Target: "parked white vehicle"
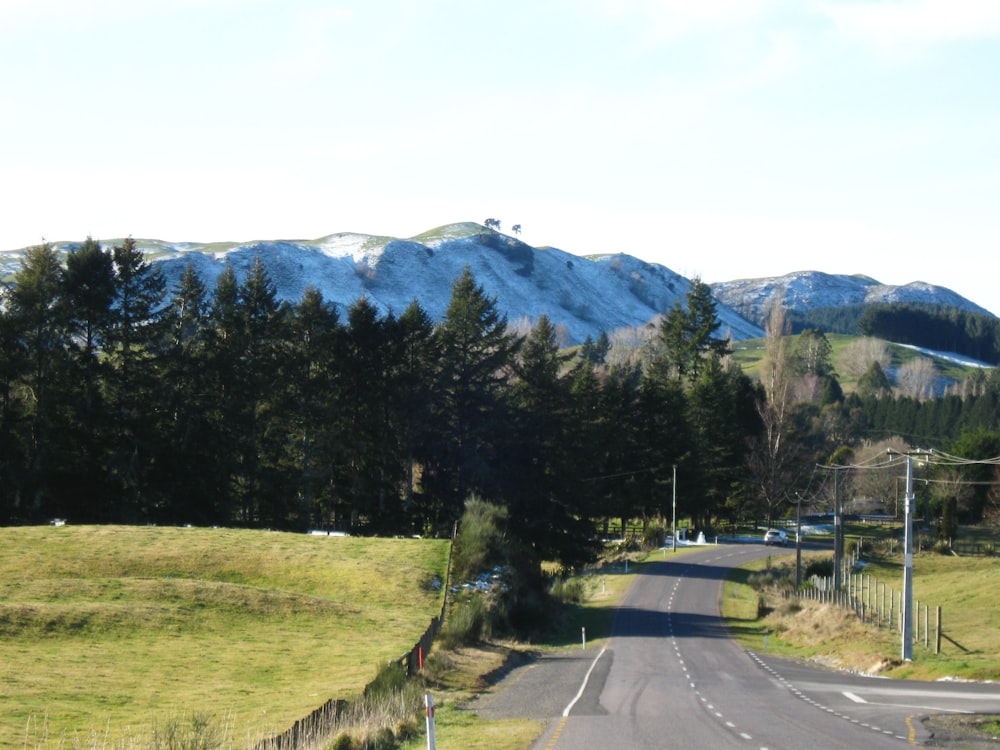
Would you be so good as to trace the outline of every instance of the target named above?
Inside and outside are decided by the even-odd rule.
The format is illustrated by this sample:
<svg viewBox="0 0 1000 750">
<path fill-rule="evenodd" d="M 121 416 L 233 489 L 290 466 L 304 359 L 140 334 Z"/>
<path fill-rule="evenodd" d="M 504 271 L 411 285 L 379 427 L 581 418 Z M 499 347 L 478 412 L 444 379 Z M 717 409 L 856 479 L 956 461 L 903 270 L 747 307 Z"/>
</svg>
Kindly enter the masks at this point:
<svg viewBox="0 0 1000 750">
<path fill-rule="evenodd" d="M 769 529 L 764 536 L 764 544 L 768 546 L 773 545 L 782 546 L 786 546 L 788 542 L 787 534 L 784 531 L 776 529 Z"/>
</svg>

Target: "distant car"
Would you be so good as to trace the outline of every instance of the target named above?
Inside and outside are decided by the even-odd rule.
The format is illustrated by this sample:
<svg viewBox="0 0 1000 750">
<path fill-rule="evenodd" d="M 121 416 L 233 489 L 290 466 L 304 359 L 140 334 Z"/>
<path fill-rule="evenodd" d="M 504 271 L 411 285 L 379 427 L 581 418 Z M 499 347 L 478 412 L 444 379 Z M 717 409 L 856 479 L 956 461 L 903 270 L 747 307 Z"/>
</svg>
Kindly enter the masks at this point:
<svg viewBox="0 0 1000 750">
<path fill-rule="evenodd" d="M 775 529 L 769 529 L 764 536 L 764 544 L 768 546 L 773 545 L 782 546 L 786 546 L 788 542 L 787 534 L 784 531 Z"/>
</svg>

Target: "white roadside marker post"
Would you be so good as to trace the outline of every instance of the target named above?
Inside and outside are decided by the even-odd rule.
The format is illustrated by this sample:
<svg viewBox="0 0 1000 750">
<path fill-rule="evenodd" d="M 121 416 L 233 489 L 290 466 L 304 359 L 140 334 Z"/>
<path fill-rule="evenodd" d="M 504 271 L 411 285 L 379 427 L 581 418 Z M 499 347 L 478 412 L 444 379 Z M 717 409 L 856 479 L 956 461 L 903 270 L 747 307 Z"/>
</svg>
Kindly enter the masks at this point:
<svg viewBox="0 0 1000 750">
<path fill-rule="evenodd" d="M 425 694 L 426 729 L 427 733 L 427 750 L 436 750 L 435 725 L 434 713 L 435 713 L 433 698 L 431 694 Z"/>
</svg>

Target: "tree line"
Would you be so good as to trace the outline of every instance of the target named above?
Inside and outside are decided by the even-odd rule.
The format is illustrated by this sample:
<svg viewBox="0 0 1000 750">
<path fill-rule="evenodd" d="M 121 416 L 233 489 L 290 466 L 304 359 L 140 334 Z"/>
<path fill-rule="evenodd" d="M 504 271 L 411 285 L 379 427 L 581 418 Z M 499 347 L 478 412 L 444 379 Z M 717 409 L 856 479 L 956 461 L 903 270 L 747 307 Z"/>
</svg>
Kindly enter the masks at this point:
<svg viewBox="0 0 1000 750">
<path fill-rule="evenodd" d="M 609 368 L 604 337 L 572 355 L 561 351 L 553 323 L 543 316 L 526 335 L 517 335 L 468 269 L 455 281 L 445 318 L 435 324 L 416 300 L 400 314 L 382 314 L 364 297 L 342 310 L 311 288 L 295 304 L 282 302 L 259 260 L 242 281 L 228 268 L 209 286 L 189 267 L 173 289 L 130 238 L 109 250 L 90 239 L 63 257 L 47 244 L 29 249 L 16 276 L 4 286 L 0 318 L 0 520 L 7 523 L 66 518 L 79 522 L 230 524 L 288 529 L 333 528 L 362 533 L 436 533 L 448 531 L 472 494 L 502 503 L 529 546 L 572 565 L 592 553 L 602 519 L 656 514 L 668 506 L 672 465 L 682 465 L 687 475 L 681 510 L 706 522 L 738 483 L 748 438 L 757 427 L 753 410 L 754 384 L 736 368 L 727 365 L 709 287 L 696 282 L 686 302 L 664 316 L 656 347 L 643 366 Z"/>
<path fill-rule="evenodd" d="M 898 303 L 866 307 L 858 322 L 858 331 L 863 335 L 874 336 L 899 343 L 915 345 L 935 350 L 951 352 L 993 364 L 1000 363 L 1000 320 L 990 315 L 972 312 L 955 307 L 910 303 Z"/>
<path fill-rule="evenodd" d="M 887 303 L 843 306 L 788 312 L 792 334 L 815 328 L 830 333 L 867 336 L 939 351 L 951 352 L 992 364 L 1000 364 L 1000 320 L 993 316 L 967 310 L 954 306 L 925 303 Z"/>
<path fill-rule="evenodd" d="M 797 488 L 808 487 L 812 470 L 840 448 L 870 439 L 871 432 L 898 429 L 997 429 L 997 379 L 986 375 L 976 390 L 930 411 L 872 389 L 845 398 L 829 360 L 830 348 L 821 332 L 800 336 L 795 352 L 786 352 L 787 338 L 769 334 L 766 375 L 753 381 L 731 362 L 709 287 L 695 278 L 685 298 L 663 314 L 634 362 L 610 364 L 607 335 L 569 352 L 560 348 L 555 325 L 545 316 L 519 335 L 468 269 L 454 282 L 445 316 L 435 323 L 415 299 L 403 312 L 383 314 L 365 297 L 342 309 L 311 288 L 295 303 L 283 302 L 259 260 L 241 281 L 228 268 L 210 285 L 189 266 L 173 289 L 130 238 L 109 250 L 90 239 L 63 257 L 47 244 L 32 248 L 0 298 L 0 523 L 42 522 L 56 517 L 82 522 L 238 525 L 284 529 L 324 528 L 376 534 L 447 534 L 473 495 L 504 507 L 512 531 L 529 554 L 575 566 L 592 557 L 608 519 L 669 517 L 675 494 L 678 513 L 704 529 L 717 519 L 772 518 L 787 510 Z"/>
</svg>

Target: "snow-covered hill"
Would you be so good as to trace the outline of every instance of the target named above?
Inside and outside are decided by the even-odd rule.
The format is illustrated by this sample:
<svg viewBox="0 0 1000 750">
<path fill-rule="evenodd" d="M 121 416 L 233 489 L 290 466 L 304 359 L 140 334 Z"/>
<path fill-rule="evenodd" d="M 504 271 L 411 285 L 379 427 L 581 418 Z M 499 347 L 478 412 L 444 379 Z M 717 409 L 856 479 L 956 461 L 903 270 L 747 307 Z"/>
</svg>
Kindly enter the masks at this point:
<svg viewBox="0 0 1000 750">
<path fill-rule="evenodd" d="M 691 281 L 666 267 L 623 254 L 585 258 L 554 248 L 536 248 L 472 222 L 449 225 L 406 239 L 351 233 L 335 234 L 309 241 L 258 241 L 243 243 L 177 243 L 137 239 L 137 246 L 161 267 L 172 290 L 189 263 L 193 265 L 211 291 L 219 274 L 229 265 L 241 281 L 258 257 L 264 263 L 281 299 L 297 303 L 308 286 L 316 287 L 327 300 L 345 308 L 364 295 L 382 312 L 400 314 L 415 299 L 435 321 L 441 319 L 450 300 L 452 284 L 467 266 L 512 323 L 536 321 L 543 314 L 566 329 L 570 343 L 622 328 L 644 326 L 679 300 L 683 306 Z M 788 309 L 802 310 L 880 302 L 930 302 L 990 314 L 949 289 L 919 282 L 897 287 L 885 285 L 865 276 L 832 275 L 809 270 L 778 277 L 731 281 L 712 284 L 723 332 L 736 340 L 760 337 L 772 299 L 781 298 Z M 0 278 L 8 277 L 19 267 L 24 249 L 0 252 Z M 57 250 L 69 250 L 75 243 L 56 243 Z M 121 240 L 106 240 L 103 245 L 121 244 Z"/>
<path fill-rule="evenodd" d="M 137 247 L 161 267 L 172 290 L 190 263 L 212 290 L 217 276 L 229 265 L 241 280 L 259 257 L 284 301 L 297 302 L 309 285 L 319 290 L 327 300 L 346 308 L 364 295 L 384 313 L 400 314 L 415 299 L 435 321 L 443 316 L 450 300 L 452 284 L 468 265 L 478 283 L 492 296 L 512 324 L 525 318 L 533 322 L 543 315 L 564 326 L 572 343 L 620 328 L 642 326 L 683 299 L 691 282 L 665 267 L 622 254 L 587 259 L 553 248 L 536 248 L 471 222 L 445 226 L 406 240 L 343 232 L 311 241 L 271 241 L 206 244 L 136 240 Z M 720 304 L 718 311 L 723 330 L 737 340 L 761 336 L 763 331 Z M 5 277 L 19 264 L 22 252 L 1 253 L 0 267 Z M 67 250 L 71 246 L 63 242 L 56 247 Z M 121 244 L 111 239 L 103 245 Z"/>
<path fill-rule="evenodd" d="M 835 275 L 814 271 L 802 271 L 775 277 L 736 280 L 710 284 L 713 294 L 720 303 L 728 306 L 749 320 L 761 325 L 765 323 L 773 300 L 782 300 L 785 309 L 802 312 L 818 309 L 854 305 L 886 303 L 927 303 L 952 306 L 987 315 L 991 313 L 949 289 L 918 281 L 901 286 L 886 285 L 864 275 Z"/>
</svg>

